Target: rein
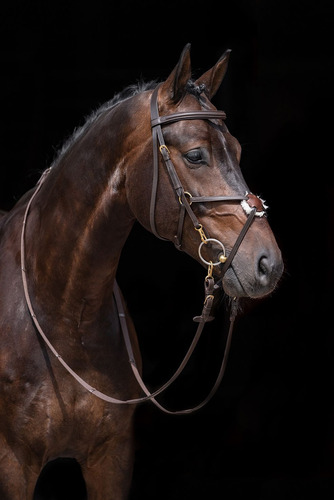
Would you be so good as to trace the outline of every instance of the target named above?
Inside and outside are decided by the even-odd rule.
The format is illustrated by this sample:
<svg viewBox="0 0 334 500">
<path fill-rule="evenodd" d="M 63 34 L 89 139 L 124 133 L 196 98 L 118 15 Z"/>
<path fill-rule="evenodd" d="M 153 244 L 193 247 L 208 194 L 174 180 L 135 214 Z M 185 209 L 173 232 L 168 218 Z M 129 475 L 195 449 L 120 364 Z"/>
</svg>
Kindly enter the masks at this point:
<svg viewBox="0 0 334 500">
<path fill-rule="evenodd" d="M 193 408 L 177 411 L 171 411 L 163 407 L 155 398 L 169 387 L 181 373 L 187 364 L 201 336 L 205 324 L 213 319 L 210 315 L 214 297 L 214 289 L 218 287 L 214 283 L 212 276 L 207 276 L 205 280 L 205 298 L 201 316 L 195 317 L 193 320 L 199 323 L 196 333 L 187 352 L 178 368 L 169 380 L 153 393 L 149 391 L 142 378 L 137 367 L 132 347 L 120 290 L 115 280 L 114 286 L 114 296 L 120 324 L 131 368 L 136 379 L 141 388 L 146 395 L 139 398 L 122 400 L 106 395 L 89 384 L 76 373 L 66 362 L 54 347 L 48 338 L 40 324 L 33 308 L 28 288 L 26 263 L 25 254 L 25 238 L 28 215 L 30 210 L 31 204 L 41 188 L 51 168 L 49 168 L 43 174 L 37 185 L 36 189 L 29 201 L 26 208 L 22 225 L 21 240 L 21 273 L 25 298 L 27 306 L 33 322 L 37 330 L 48 347 L 69 374 L 83 387 L 92 394 L 109 403 L 118 404 L 136 404 L 145 402 L 151 400 L 159 409 L 168 414 L 188 414 L 200 409 L 213 397 L 219 386 L 223 377 L 225 371 L 232 338 L 233 327 L 238 308 L 238 299 L 234 300 L 232 304 L 230 318 L 230 325 L 223 359 L 219 373 L 215 383 L 208 396 L 199 404 Z"/>
<path fill-rule="evenodd" d="M 172 414 L 188 414 L 200 409 L 211 399 L 217 390 L 225 373 L 232 337 L 233 328 L 238 309 L 238 299 L 234 298 L 231 302 L 229 329 L 222 362 L 217 378 L 207 397 L 195 407 L 178 411 L 171 411 L 162 406 L 155 398 L 168 388 L 179 376 L 187 364 L 200 338 L 206 323 L 212 320 L 211 311 L 214 299 L 214 291 L 221 287 L 223 277 L 231 263 L 255 216 L 262 217 L 265 213 L 265 208 L 261 200 L 254 195 L 247 193 L 243 196 L 202 196 L 194 197 L 184 190 L 171 160 L 168 148 L 165 144 L 161 126 L 181 120 L 202 119 L 223 119 L 227 116 L 221 111 L 201 111 L 176 113 L 160 117 L 157 104 L 158 86 L 152 94 L 151 107 L 151 117 L 153 148 L 153 178 L 150 208 L 150 220 L 152 232 L 162 240 L 157 231 L 155 223 L 155 208 L 159 176 L 159 160 L 158 153 L 161 153 L 174 189 L 180 201 L 180 214 L 178 226 L 178 232 L 175 238 L 175 245 L 180 249 L 181 245 L 184 221 L 187 212 L 195 229 L 199 233 L 201 241 L 198 251 L 200 259 L 208 266 L 208 274 L 204 280 L 205 298 L 201 315 L 194 318 L 198 325 L 195 335 L 181 363 L 173 375 L 157 390 L 150 392 L 143 380 L 137 367 L 131 343 L 126 316 L 119 287 L 115 281 L 113 293 L 120 324 L 131 368 L 135 377 L 145 396 L 137 398 L 123 400 L 114 398 L 101 392 L 86 382 L 71 368 L 57 351 L 49 340 L 38 320 L 32 305 L 28 287 L 25 251 L 25 241 L 27 221 L 31 205 L 42 186 L 52 167 L 45 171 L 37 184 L 36 188 L 27 205 L 24 215 L 21 236 L 21 272 L 24 294 L 28 309 L 35 327 L 48 347 L 69 374 L 90 393 L 109 403 L 118 404 L 138 404 L 149 400 L 165 413 Z M 191 207 L 191 203 L 202 203 L 216 201 L 246 203 L 248 217 L 232 249 L 226 258 L 224 244 L 214 238 L 208 238 Z M 214 243 L 222 248 L 217 262 L 207 261 L 202 257 L 202 248 L 209 243 Z M 220 265 L 222 278 L 215 284 L 212 274 L 215 265 Z"/>
</svg>

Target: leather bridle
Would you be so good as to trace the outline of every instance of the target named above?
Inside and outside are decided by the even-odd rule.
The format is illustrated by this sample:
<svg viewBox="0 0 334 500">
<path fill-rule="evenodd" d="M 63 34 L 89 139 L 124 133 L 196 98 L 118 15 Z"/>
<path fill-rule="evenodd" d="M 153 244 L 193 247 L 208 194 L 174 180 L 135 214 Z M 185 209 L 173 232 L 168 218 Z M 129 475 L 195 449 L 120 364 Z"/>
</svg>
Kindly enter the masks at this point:
<svg viewBox="0 0 334 500">
<path fill-rule="evenodd" d="M 177 248 L 181 250 L 182 242 L 182 238 L 185 216 L 187 213 L 191 220 L 194 228 L 199 234 L 201 239 L 199 250 L 199 256 L 204 263 L 212 266 L 222 264 L 221 276 L 224 275 L 231 263 L 255 216 L 262 216 L 266 214 L 262 200 L 253 194 L 247 193 L 243 195 L 225 196 L 221 195 L 217 196 L 193 196 L 187 191 L 183 187 L 170 156 L 170 152 L 165 142 L 162 129 L 162 126 L 184 120 L 203 120 L 218 119 L 222 120 L 226 119 L 226 115 L 224 111 L 214 110 L 206 110 L 179 112 L 163 116 L 159 116 L 158 95 L 160 84 L 154 89 L 151 99 L 151 120 L 153 151 L 153 176 L 150 207 L 150 223 L 151 229 L 155 236 L 161 239 L 167 239 L 160 236 L 156 227 L 155 218 L 155 211 L 159 178 L 159 151 L 162 157 L 173 188 L 180 205 L 180 212 L 177 233 L 174 237 L 174 243 Z M 226 257 L 224 244 L 215 238 L 208 238 L 205 230 L 193 211 L 191 205 L 195 203 L 206 203 L 209 202 L 241 203 L 244 209 L 244 202 L 248 205 L 247 213 L 248 217 L 228 257 Z M 220 246 L 221 250 L 218 262 L 209 262 L 204 259 L 201 252 L 203 245 L 214 242 Z"/>
<path fill-rule="evenodd" d="M 156 400 L 156 396 L 166 390 L 176 379 L 181 373 L 188 362 L 199 340 L 205 324 L 214 318 L 210 315 L 214 299 L 214 291 L 221 287 L 223 277 L 234 257 L 255 216 L 262 217 L 265 213 L 265 207 L 261 199 L 254 195 L 247 193 L 241 196 L 193 196 L 184 190 L 171 159 L 170 154 L 163 137 L 162 126 L 182 120 L 205 119 L 223 119 L 227 116 L 223 111 L 211 110 L 205 110 L 189 112 L 180 112 L 160 117 L 158 109 L 158 86 L 153 92 L 151 100 L 151 120 L 153 144 L 153 178 L 150 208 L 150 221 L 152 232 L 159 238 L 164 239 L 158 233 L 155 222 L 155 210 L 159 177 L 159 151 L 162 156 L 173 187 L 180 202 L 180 213 L 177 233 L 174 238 L 176 247 L 181 249 L 184 222 L 186 213 L 190 218 L 195 230 L 199 233 L 201 240 L 199 247 L 199 255 L 202 261 L 208 265 L 208 273 L 204 282 L 205 298 L 201 315 L 194 318 L 198 325 L 196 332 L 188 350 L 181 363 L 169 380 L 158 389 L 152 392 L 147 388 L 141 376 L 135 360 L 128 329 L 126 316 L 120 291 L 116 281 L 114 287 L 114 299 L 125 344 L 131 368 L 138 383 L 145 394 L 143 397 L 125 400 L 116 399 L 101 392 L 93 387 L 84 380 L 71 368 L 57 351 L 49 340 L 38 320 L 33 308 L 28 287 L 25 253 L 25 239 L 27 220 L 32 202 L 41 188 L 52 167 L 45 171 L 39 181 L 36 188 L 27 205 L 24 215 L 21 234 L 21 274 L 26 303 L 33 322 L 37 330 L 46 344 L 70 375 L 88 391 L 106 402 L 116 404 L 136 404 L 150 400 L 159 408 L 167 414 L 186 414 L 191 413 L 201 408 L 212 398 L 219 386 L 225 372 L 232 336 L 234 322 L 238 309 L 238 299 L 231 300 L 230 324 L 222 363 L 215 383 L 208 396 L 198 405 L 189 409 L 177 411 L 171 411 L 165 408 Z M 219 202 L 240 203 L 248 216 L 246 222 L 228 256 L 225 255 L 225 247 L 219 240 L 207 237 L 205 231 L 200 223 L 191 207 L 192 203 L 205 203 L 208 202 Z M 202 256 L 202 246 L 213 243 L 221 247 L 222 251 L 217 262 L 207 261 Z M 221 265 L 221 278 L 215 283 L 212 271 L 215 265 Z"/>
</svg>

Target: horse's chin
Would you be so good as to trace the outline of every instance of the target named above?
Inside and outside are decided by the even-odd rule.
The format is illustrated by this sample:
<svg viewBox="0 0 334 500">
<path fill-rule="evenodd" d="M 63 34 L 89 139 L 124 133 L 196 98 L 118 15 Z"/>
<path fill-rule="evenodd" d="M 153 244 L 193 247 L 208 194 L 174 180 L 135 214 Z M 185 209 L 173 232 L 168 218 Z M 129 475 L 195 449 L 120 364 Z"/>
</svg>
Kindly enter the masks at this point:
<svg viewBox="0 0 334 500">
<path fill-rule="evenodd" d="M 245 274 L 240 278 L 232 266 L 226 272 L 222 282 L 224 292 L 231 297 L 238 297 L 240 298 L 245 297 L 255 299 L 263 298 L 269 294 L 273 291 L 274 287 L 265 287 L 261 286 L 258 282 Z"/>
</svg>

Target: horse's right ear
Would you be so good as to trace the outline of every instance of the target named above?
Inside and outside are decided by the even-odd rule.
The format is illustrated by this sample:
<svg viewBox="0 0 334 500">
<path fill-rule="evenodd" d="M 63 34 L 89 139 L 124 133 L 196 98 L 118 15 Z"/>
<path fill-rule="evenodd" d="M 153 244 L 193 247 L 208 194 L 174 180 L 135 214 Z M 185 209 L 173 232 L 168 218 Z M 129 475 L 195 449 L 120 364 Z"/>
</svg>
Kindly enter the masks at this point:
<svg viewBox="0 0 334 500">
<path fill-rule="evenodd" d="M 204 84 L 207 93 L 210 100 L 214 96 L 219 88 L 227 70 L 228 63 L 231 50 L 227 49 L 222 56 L 218 61 L 215 66 L 202 75 L 201 77 L 197 79 L 195 83 L 198 85 Z"/>
<path fill-rule="evenodd" d="M 186 89 L 186 85 L 191 77 L 191 70 L 190 49 L 191 45 L 189 42 L 184 48 L 182 52 L 178 63 L 165 82 L 161 85 L 161 96 L 165 96 L 169 100 L 173 101 L 175 103 L 179 102 L 182 98 L 185 93 Z"/>
</svg>

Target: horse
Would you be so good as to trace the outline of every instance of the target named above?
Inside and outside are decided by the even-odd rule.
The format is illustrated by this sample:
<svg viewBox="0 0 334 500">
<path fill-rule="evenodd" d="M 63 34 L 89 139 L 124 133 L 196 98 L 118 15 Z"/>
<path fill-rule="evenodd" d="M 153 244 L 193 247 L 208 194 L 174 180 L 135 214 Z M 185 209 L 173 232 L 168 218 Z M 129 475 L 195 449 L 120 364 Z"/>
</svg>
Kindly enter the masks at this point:
<svg viewBox="0 0 334 500">
<path fill-rule="evenodd" d="M 283 270 L 282 256 L 268 222 L 264 202 L 249 191 L 239 166 L 241 146 L 226 128 L 224 112 L 217 110 L 211 101 L 220 86 L 226 72 L 230 52 L 226 51 L 213 67 L 194 80 L 191 73 L 190 44 L 183 49 L 177 64 L 165 81 L 131 86 L 98 109 L 67 141 L 36 186 L 24 195 L 0 220 L 0 285 L 2 290 L 0 304 L 0 496 L 2 500 L 31 500 L 40 474 L 46 464 L 58 458 L 72 458 L 80 464 L 89 500 L 124 500 L 129 494 L 134 458 L 134 416 L 137 405 L 143 400 L 155 399 L 156 394 L 149 393 L 138 383 L 128 360 L 129 347 L 140 382 L 141 358 L 136 332 L 120 290 L 115 296 L 115 277 L 122 249 L 135 221 L 160 238 L 171 241 L 208 270 L 208 282 L 219 283 L 227 296 L 258 298 L 268 295 L 276 288 Z M 205 314 L 198 320 L 201 325 L 210 318 Z M 212 293 L 206 293 L 206 302 L 212 302 Z M 127 330 L 126 343 L 123 338 L 122 328 Z"/>
</svg>

